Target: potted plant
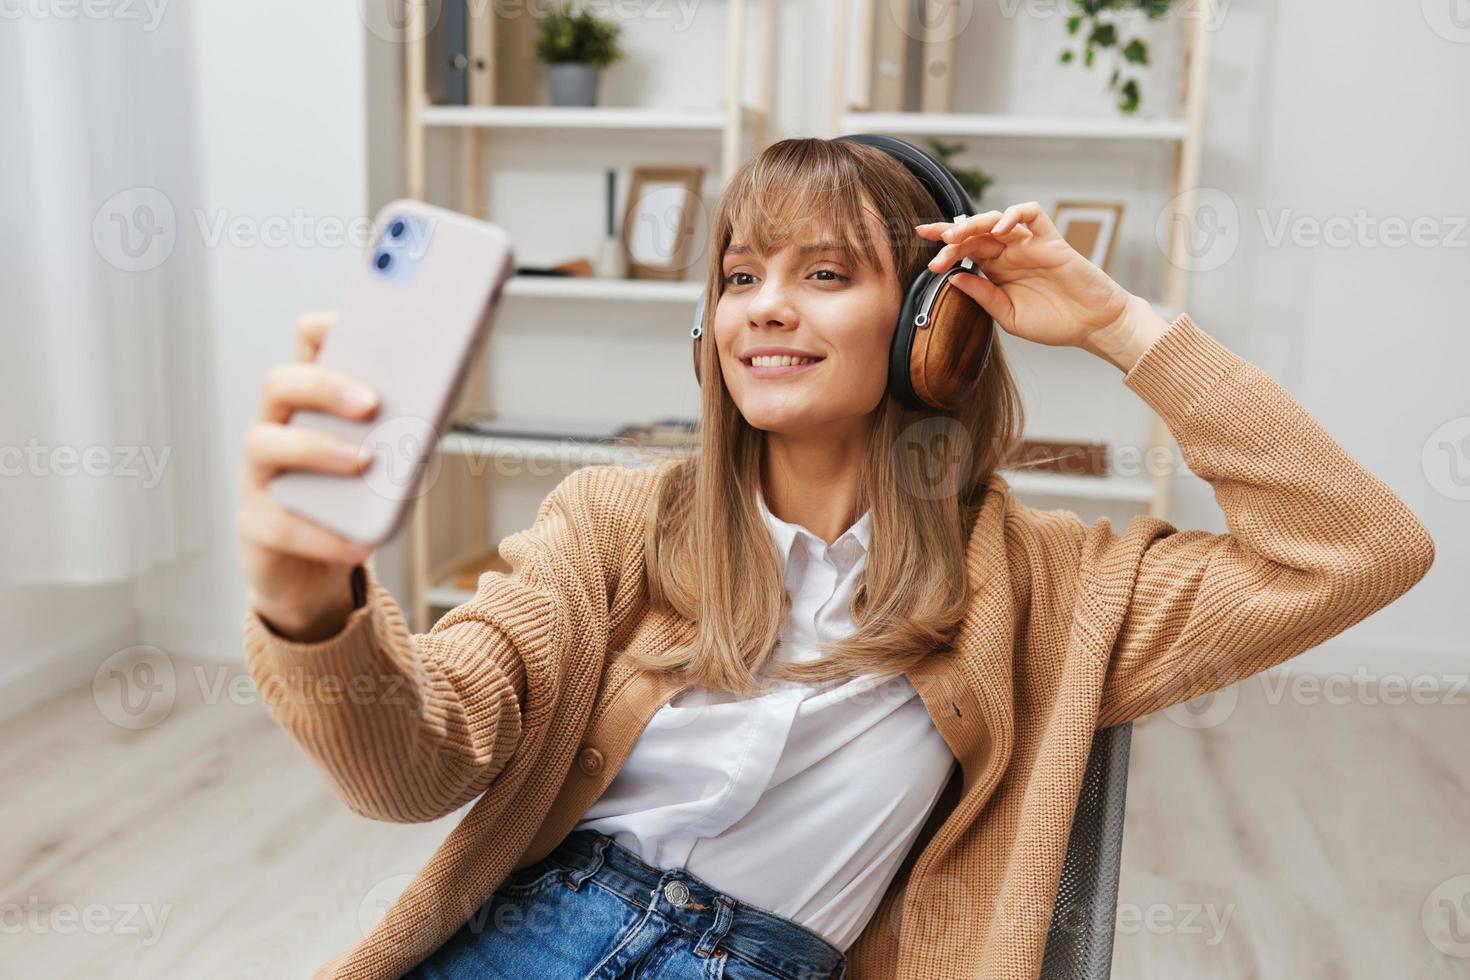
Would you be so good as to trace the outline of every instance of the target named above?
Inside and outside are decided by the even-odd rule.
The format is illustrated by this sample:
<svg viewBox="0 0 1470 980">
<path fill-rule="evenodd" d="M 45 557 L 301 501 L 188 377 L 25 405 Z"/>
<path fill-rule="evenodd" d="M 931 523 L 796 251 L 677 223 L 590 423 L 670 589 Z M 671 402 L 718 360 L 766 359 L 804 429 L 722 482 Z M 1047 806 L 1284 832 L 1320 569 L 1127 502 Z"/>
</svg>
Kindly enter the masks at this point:
<svg viewBox="0 0 1470 980">
<path fill-rule="evenodd" d="M 565 7 L 547 16 L 540 26 L 536 49 L 538 58 L 547 65 L 552 106 L 596 106 L 600 70 L 625 56 L 618 43 L 621 28 L 617 24 L 597 16 L 587 9 L 571 10 Z"/>
</svg>

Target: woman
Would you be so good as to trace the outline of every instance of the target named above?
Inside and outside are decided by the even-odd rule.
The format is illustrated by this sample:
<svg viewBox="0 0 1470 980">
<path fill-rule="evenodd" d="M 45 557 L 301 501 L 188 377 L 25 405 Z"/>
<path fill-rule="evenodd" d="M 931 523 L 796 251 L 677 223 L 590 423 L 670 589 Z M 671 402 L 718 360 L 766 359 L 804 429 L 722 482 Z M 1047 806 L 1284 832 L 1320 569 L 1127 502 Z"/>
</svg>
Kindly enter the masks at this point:
<svg viewBox="0 0 1470 980">
<path fill-rule="evenodd" d="M 701 450 L 695 458 L 638 469 L 591 467 L 571 473 L 542 504 L 532 526 L 500 543 L 512 572 L 483 574 L 476 597 L 416 636 L 365 563 L 368 552 L 278 510 L 263 487 L 284 466 L 356 473 L 354 452 L 281 425 L 298 406 L 371 417 L 349 399 L 354 383 L 309 363 L 331 318 L 303 318 L 298 362 L 267 377 L 262 420 L 251 432 L 240 528 L 252 588 L 246 659 L 272 710 L 357 813 L 392 821 L 431 821 L 473 802 L 458 826 L 370 932 L 319 970 L 318 977 L 1035 977 L 1092 732 L 1232 684 L 1321 642 L 1402 595 L 1433 562 L 1433 544 L 1419 521 L 1382 482 L 1359 466 L 1276 383 L 1181 316 L 1170 324 L 1071 249 L 1034 202 L 951 223 L 911 173 L 886 154 L 854 142 L 813 139 L 777 142 L 734 176 L 716 213 L 702 348 Z M 888 389 L 888 352 L 905 286 L 924 267 L 943 270 L 968 257 L 984 272 L 953 281 L 1014 337 L 1097 354 L 1169 424 L 1192 471 L 1213 484 L 1230 532 L 1179 531 L 1158 518 L 1136 517 L 1124 531 L 1018 503 L 996 471 L 1019 440 L 1021 409 L 998 346 L 986 361 L 974 397 L 953 413 L 905 408 Z M 939 481 L 911 435 L 948 435 Z"/>
</svg>

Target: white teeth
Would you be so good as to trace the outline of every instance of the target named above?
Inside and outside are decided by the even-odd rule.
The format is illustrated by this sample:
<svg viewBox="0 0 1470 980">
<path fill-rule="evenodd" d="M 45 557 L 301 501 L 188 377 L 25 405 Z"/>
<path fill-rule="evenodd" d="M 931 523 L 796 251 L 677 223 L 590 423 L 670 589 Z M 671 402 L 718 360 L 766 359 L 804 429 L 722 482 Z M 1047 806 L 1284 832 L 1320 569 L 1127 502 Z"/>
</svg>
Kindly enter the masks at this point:
<svg viewBox="0 0 1470 980">
<path fill-rule="evenodd" d="M 787 356 L 783 355 L 758 356 L 751 359 L 752 365 L 758 367 L 776 367 L 813 363 L 819 358 L 799 357 Z"/>
</svg>

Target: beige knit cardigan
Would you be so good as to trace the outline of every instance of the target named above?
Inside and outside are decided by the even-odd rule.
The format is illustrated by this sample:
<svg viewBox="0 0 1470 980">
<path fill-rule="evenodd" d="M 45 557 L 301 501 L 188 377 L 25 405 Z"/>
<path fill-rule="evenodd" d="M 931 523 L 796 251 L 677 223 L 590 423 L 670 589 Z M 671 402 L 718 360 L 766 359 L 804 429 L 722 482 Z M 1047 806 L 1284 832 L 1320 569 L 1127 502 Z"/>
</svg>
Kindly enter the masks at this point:
<svg viewBox="0 0 1470 980">
<path fill-rule="evenodd" d="M 1211 483 L 1230 531 L 1178 530 L 1163 519 L 1138 515 L 1119 533 L 1106 520 L 1026 507 L 993 475 L 966 551 L 974 596 L 955 644 L 907 674 L 961 765 L 873 916 L 847 955 L 853 980 L 1036 977 L 1093 732 L 1227 686 L 1319 644 L 1394 600 L 1424 575 L 1435 555 L 1429 533 L 1390 488 L 1350 457 L 1282 387 L 1180 315 L 1122 378 L 1167 422 L 1191 471 Z M 610 783 L 651 715 L 683 685 L 627 666 L 620 652 L 689 641 L 695 624 L 647 603 L 642 515 L 667 462 L 644 468 L 595 466 L 572 472 L 541 504 L 532 527 L 504 538 L 499 549 L 513 571 L 482 574 L 476 595 L 420 635 L 411 635 L 396 603 L 366 567 L 355 573 L 367 599 L 336 636 L 318 643 L 287 642 L 251 610 L 244 622 L 248 667 L 272 711 L 354 812 L 384 821 L 429 821 L 476 802 L 374 928 L 319 969 L 317 978 L 396 978 L 440 945 L 508 875 L 548 854 Z"/>
</svg>

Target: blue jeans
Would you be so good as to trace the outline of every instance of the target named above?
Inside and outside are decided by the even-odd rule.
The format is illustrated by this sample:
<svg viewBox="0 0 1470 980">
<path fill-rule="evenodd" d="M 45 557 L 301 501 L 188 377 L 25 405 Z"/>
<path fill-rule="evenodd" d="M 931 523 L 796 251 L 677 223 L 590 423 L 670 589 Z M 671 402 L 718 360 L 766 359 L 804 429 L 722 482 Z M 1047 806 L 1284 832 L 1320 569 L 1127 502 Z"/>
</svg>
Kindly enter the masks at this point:
<svg viewBox="0 0 1470 980">
<path fill-rule="evenodd" d="M 847 974 L 844 954 L 814 932 L 780 915 L 736 900 L 684 870 L 652 867 L 604 833 L 586 829 L 572 831 L 546 858 L 510 875 L 491 897 L 440 947 L 401 980 L 715 980 L 840 980 Z"/>
</svg>

